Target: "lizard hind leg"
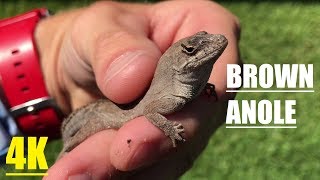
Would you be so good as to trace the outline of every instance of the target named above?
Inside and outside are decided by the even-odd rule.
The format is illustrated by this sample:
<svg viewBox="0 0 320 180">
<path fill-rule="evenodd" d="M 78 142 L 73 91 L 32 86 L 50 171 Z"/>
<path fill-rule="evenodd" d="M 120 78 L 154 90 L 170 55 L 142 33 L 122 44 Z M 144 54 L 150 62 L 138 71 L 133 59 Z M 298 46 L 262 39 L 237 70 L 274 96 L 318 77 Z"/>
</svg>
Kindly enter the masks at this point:
<svg viewBox="0 0 320 180">
<path fill-rule="evenodd" d="M 83 125 L 74 135 L 67 138 L 68 139 L 63 139 L 63 147 L 62 151 L 61 151 L 58 159 L 62 157 L 65 153 L 69 152 L 92 135 L 103 130 L 110 129 L 117 129 L 121 127 L 122 126 L 122 122 L 117 122 L 112 123 L 112 121 L 109 121 L 111 117 L 107 118 L 102 116 L 97 111 L 95 116 L 94 116 Z"/>
<path fill-rule="evenodd" d="M 74 135 L 63 140 L 63 148 L 60 153 L 57 159 L 60 159 L 64 154 L 69 152 L 89 137 L 97 132 L 104 130 L 106 128 L 102 126 L 98 119 L 91 119 L 91 120 L 84 124 L 84 126 L 77 131 Z"/>
<path fill-rule="evenodd" d="M 151 123 L 163 131 L 165 135 L 169 137 L 172 141 L 173 145 L 173 147 L 176 147 L 176 141 L 185 141 L 185 140 L 181 135 L 184 131 L 183 125 L 179 123 L 174 121 L 170 121 L 162 115 L 158 113 L 149 113 L 145 115 L 145 116 Z"/>
</svg>

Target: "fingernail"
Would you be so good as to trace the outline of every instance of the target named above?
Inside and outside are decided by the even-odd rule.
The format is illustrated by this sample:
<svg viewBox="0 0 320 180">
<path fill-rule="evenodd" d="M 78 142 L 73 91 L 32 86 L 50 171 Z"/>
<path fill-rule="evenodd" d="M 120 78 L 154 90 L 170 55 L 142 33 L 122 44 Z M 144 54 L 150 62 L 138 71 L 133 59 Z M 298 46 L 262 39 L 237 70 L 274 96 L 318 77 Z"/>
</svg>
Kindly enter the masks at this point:
<svg viewBox="0 0 320 180">
<path fill-rule="evenodd" d="M 78 174 L 72 175 L 68 177 L 68 180 L 91 180 L 92 179 L 92 175 L 91 177 L 90 173 L 86 173 L 82 174 Z"/>
<path fill-rule="evenodd" d="M 154 59 L 155 58 L 145 51 L 141 50 L 137 51 L 126 52 L 113 61 L 110 65 L 108 69 L 106 74 L 105 84 L 109 84 L 107 83 L 121 72 L 131 70 L 127 68 L 135 68 L 134 64 L 139 65 L 144 63 L 144 61 L 150 61 L 150 59 Z"/>
</svg>

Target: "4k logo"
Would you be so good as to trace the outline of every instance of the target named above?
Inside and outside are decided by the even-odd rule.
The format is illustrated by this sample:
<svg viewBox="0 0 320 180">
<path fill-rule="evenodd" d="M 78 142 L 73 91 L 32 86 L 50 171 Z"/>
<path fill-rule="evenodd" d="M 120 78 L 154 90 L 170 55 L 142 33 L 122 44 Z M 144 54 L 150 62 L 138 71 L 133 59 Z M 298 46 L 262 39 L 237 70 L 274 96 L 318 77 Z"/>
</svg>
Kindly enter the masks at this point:
<svg viewBox="0 0 320 180">
<path fill-rule="evenodd" d="M 27 157 L 25 157 L 25 147 L 24 143 L 25 141 L 24 137 L 13 137 L 6 157 L 6 164 L 10 164 L 15 165 L 15 169 L 17 170 L 21 170 L 25 169 L 25 164 L 27 164 L 26 170 L 33 170 L 37 169 L 37 164 L 40 170 L 46 170 L 49 168 L 48 167 L 44 153 L 44 149 L 46 145 L 48 137 L 40 137 L 38 143 L 37 142 L 37 138 L 35 137 L 28 137 L 27 140 L 27 145 L 28 149 L 27 153 Z M 46 175 L 46 173 L 6 173 L 7 176 L 23 175 Z"/>
</svg>

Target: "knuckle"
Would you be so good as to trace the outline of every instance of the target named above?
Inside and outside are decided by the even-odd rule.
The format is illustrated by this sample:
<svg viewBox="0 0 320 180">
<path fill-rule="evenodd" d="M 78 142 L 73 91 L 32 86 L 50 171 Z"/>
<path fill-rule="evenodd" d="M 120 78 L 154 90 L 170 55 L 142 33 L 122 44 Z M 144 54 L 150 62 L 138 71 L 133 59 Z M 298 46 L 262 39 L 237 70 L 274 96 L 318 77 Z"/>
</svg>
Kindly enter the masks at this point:
<svg viewBox="0 0 320 180">
<path fill-rule="evenodd" d="M 83 29 L 91 29 L 88 27 L 94 27 L 97 23 L 101 21 L 102 18 L 105 18 L 107 22 L 108 17 L 115 14 L 119 14 L 119 8 L 116 2 L 102 1 L 97 1 L 88 6 L 89 7 L 84 8 L 82 12 L 75 18 L 73 23 L 75 31 Z"/>
<path fill-rule="evenodd" d="M 123 53 L 123 52 L 132 50 L 137 47 L 136 46 L 137 40 L 135 40 L 136 36 L 133 34 L 129 32 L 122 30 L 115 30 L 117 31 L 112 31 L 106 32 L 99 34 L 95 40 L 94 47 L 94 53 L 93 53 L 95 57 L 92 59 L 101 60 L 106 60 L 106 56 L 108 60 L 108 61 L 118 56 Z"/>
<path fill-rule="evenodd" d="M 121 6 L 118 2 L 108 1 L 96 1 L 84 9 L 84 15 L 91 17 L 99 16 L 108 18 L 110 15 L 110 17 L 113 15 L 119 15 L 123 10 Z"/>
<path fill-rule="evenodd" d="M 239 36 L 241 30 L 241 26 L 239 18 L 230 11 L 226 9 L 217 3 L 215 2 L 209 1 L 203 0 L 205 1 L 197 1 L 200 3 L 196 3 L 192 5 L 191 5 L 193 9 L 195 8 L 196 10 L 200 12 L 205 11 L 212 12 L 214 17 L 223 20 L 223 21 L 228 23 L 230 27 L 236 35 L 237 36 Z"/>
<path fill-rule="evenodd" d="M 118 40 L 116 39 L 129 40 L 136 38 L 134 37 L 136 36 L 132 33 L 128 31 L 123 30 L 119 30 L 115 32 L 114 32 L 110 34 L 109 33 L 110 39 Z"/>
<path fill-rule="evenodd" d="M 235 15 L 231 12 L 223 7 L 217 3 L 212 1 L 205 0 L 201 0 L 199 1 L 184 1 L 183 5 L 185 9 L 189 9 L 190 10 L 189 13 L 194 13 L 192 14 L 198 15 L 202 14 L 205 12 L 206 12 L 215 18 L 219 18 L 229 23 L 236 31 L 240 31 L 241 27 L 240 22 L 236 15 Z"/>
<path fill-rule="evenodd" d="M 99 12 L 102 8 L 104 10 L 106 9 L 111 10 L 115 8 L 118 8 L 118 6 L 116 2 L 110 1 L 95 1 L 97 2 L 93 2 L 89 7 L 88 5 L 88 9 L 87 7 L 88 11 L 91 11 L 96 12 L 98 10 Z"/>
<path fill-rule="evenodd" d="M 103 33 L 102 33 L 97 37 L 96 42 L 98 48 L 100 48 L 104 49 L 110 45 L 115 46 L 115 43 L 119 42 L 124 43 L 125 41 L 127 46 L 131 41 L 137 37 L 133 34 L 127 31 L 123 30 L 114 30 L 116 31 L 111 31 Z"/>
</svg>

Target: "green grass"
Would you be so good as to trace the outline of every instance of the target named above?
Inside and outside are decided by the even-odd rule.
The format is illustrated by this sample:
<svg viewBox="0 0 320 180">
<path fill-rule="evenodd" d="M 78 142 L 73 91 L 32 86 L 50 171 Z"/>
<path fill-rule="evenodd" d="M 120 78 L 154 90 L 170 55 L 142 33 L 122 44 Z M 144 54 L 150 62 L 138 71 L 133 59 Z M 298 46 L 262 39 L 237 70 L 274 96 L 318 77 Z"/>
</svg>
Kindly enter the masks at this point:
<svg viewBox="0 0 320 180">
<path fill-rule="evenodd" d="M 242 34 L 240 46 L 242 57 L 245 63 L 261 64 L 266 63 L 272 64 L 279 63 L 302 63 L 306 64 L 310 63 L 314 64 L 314 79 L 315 93 L 288 94 L 276 93 L 239 93 L 237 99 L 241 100 L 248 99 L 253 99 L 257 100 L 266 99 L 272 100 L 277 99 L 297 99 L 297 112 L 296 116 L 298 127 L 297 129 L 256 129 L 230 129 L 220 128 L 210 141 L 208 147 L 202 155 L 196 162 L 192 170 L 186 173 L 183 179 L 319 179 L 320 175 L 320 156 L 319 152 L 320 144 L 320 126 L 317 119 L 320 117 L 319 88 L 319 72 L 320 42 L 318 38 L 320 31 L 320 4 L 284 3 L 271 2 L 253 3 L 245 2 L 223 3 L 226 7 L 239 17 L 242 25 Z"/>
<path fill-rule="evenodd" d="M 257 100 L 266 99 L 272 100 L 277 99 L 297 99 L 297 112 L 295 117 L 298 125 L 298 129 L 228 129 L 221 127 L 211 139 L 205 151 L 195 163 L 193 168 L 182 177 L 183 180 L 194 179 L 198 180 L 215 179 L 320 179 L 320 127 L 319 123 L 320 111 L 320 90 L 319 86 L 320 48 L 320 3 L 302 3 L 286 1 L 280 3 L 275 1 L 258 3 L 254 1 L 226 1 L 221 3 L 239 17 L 242 25 L 242 33 L 240 46 L 242 58 L 245 63 L 261 64 L 266 63 L 272 64 L 281 63 L 295 63 L 314 64 L 314 85 L 315 93 L 239 93 L 237 99 L 241 100 L 248 99 L 253 99 Z M 66 2 L 54 1 L 44 1 L 40 2 L 34 1 L 0 1 L 0 17 L 7 17 L 40 6 L 45 6 L 55 11 L 75 7 L 83 6 L 89 2 L 83 0 Z M 46 154 L 49 165 L 53 164 L 55 156 L 59 151 L 62 144 L 58 141 L 47 145 Z M 8 179 L 4 175 L 0 168 L 0 179 Z M 8 171 L 13 169 L 10 167 L 2 167 Z M 39 178 L 26 178 L 30 180 Z"/>
</svg>

